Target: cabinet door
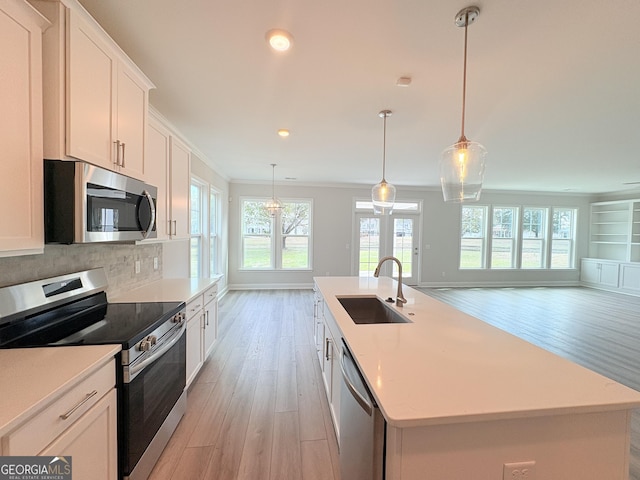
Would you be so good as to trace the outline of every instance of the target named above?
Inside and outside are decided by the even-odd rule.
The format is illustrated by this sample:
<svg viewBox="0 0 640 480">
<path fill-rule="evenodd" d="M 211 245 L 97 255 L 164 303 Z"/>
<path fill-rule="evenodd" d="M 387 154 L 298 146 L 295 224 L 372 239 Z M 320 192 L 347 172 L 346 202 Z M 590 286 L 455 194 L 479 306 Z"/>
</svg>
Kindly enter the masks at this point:
<svg viewBox="0 0 640 480">
<path fill-rule="evenodd" d="M 150 184 L 156 186 L 158 190 L 156 208 L 156 219 L 157 239 L 169 239 L 169 233 L 168 215 L 169 203 L 169 187 L 168 174 L 170 139 L 170 133 L 162 126 L 154 120 L 150 120 L 147 131 L 146 150 L 145 152 L 148 166 L 145 171 L 147 180 Z"/>
<path fill-rule="evenodd" d="M 74 479 L 114 480 L 118 479 L 117 462 L 117 426 L 116 409 L 117 397 L 115 389 L 111 389 L 105 396 L 42 451 L 39 455 L 46 456 L 72 456 L 72 473 Z"/>
<path fill-rule="evenodd" d="M 42 36 L 41 27 L 45 24 L 24 1 L 0 3 L 0 31 L 3 39 L 0 43 L 0 56 L 3 64 L 0 76 L 0 103 L 2 111 L 0 118 L 0 141 L 3 158 L 0 162 L 0 216 L 3 226 L 0 230 L 0 256 L 7 254 L 41 253 L 44 246 L 42 192 L 43 187 L 42 170 Z"/>
<path fill-rule="evenodd" d="M 81 159 L 106 168 L 114 168 L 115 146 L 111 141 L 115 136 L 115 85 L 117 63 L 113 57 L 110 48 L 96 32 L 92 26 L 88 24 L 73 10 L 68 10 L 68 36 L 67 49 L 68 55 L 67 84 L 67 108 L 66 149 L 69 156 Z"/>
<path fill-rule="evenodd" d="M 205 361 L 211 352 L 217 338 L 218 328 L 217 316 L 218 306 L 217 300 L 213 300 L 205 305 L 203 320 L 203 362 Z"/>
<path fill-rule="evenodd" d="M 190 174 L 190 152 L 189 148 L 174 137 L 171 137 L 170 148 L 170 215 L 169 220 L 171 232 L 171 238 L 189 238 L 189 196 Z"/>
<path fill-rule="evenodd" d="M 329 404 L 332 400 L 332 361 L 334 350 L 333 340 L 331 336 L 329 328 L 325 324 L 324 331 L 324 349 L 322 373 Z"/>
<path fill-rule="evenodd" d="M 201 362 L 201 315 L 195 315 L 187 322 L 186 341 L 187 346 L 186 353 L 186 385 L 189 386 L 198 372 L 202 363 Z"/>
<path fill-rule="evenodd" d="M 117 97 L 117 139 L 121 144 L 119 155 L 120 169 L 121 173 L 140 179 L 144 178 L 146 173 L 145 166 L 144 144 L 147 106 L 147 91 L 146 86 L 138 81 L 134 72 L 121 63 L 118 68 Z"/>
<path fill-rule="evenodd" d="M 331 396 L 329 405 L 338 442 L 340 438 L 340 427 L 339 423 L 340 415 L 340 402 L 342 383 L 342 376 L 340 367 L 341 355 L 341 345 L 334 342 L 332 342 L 331 365 Z"/>
<path fill-rule="evenodd" d="M 619 268 L 619 264 L 600 263 L 600 284 L 611 287 L 618 287 Z"/>
<path fill-rule="evenodd" d="M 595 284 L 599 283 L 600 277 L 600 273 L 599 266 L 598 262 L 585 260 L 582 260 L 581 265 L 581 281 L 588 283 Z"/>
</svg>

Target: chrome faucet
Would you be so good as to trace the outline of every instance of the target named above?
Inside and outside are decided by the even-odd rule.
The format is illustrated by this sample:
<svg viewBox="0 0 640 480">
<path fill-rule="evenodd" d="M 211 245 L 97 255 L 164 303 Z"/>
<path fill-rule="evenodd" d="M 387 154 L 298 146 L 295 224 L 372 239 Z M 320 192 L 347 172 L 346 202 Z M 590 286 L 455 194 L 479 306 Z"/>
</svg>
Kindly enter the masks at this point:
<svg viewBox="0 0 640 480">
<path fill-rule="evenodd" d="M 396 262 L 398 266 L 398 281 L 397 279 L 398 286 L 397 290 L 396 305 L 401 308 L 407 301 L 403 295 L 402 290 L 402 265 L 400 261 L 396 257 L 390 256 L 384 256 L 379 262 L 374 272 L 374 277 L 379 277 L 380 270 L 381 266 L 384 262 L 388 260 L 392 260 Z"/>
</svg>

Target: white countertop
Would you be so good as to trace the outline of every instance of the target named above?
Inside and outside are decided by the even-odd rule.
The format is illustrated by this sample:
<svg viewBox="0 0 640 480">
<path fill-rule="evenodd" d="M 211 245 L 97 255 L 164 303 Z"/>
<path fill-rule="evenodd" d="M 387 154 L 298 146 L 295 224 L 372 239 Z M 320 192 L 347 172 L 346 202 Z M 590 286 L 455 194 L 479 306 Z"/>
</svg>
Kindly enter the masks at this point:
<svg viewBox="0 0 640 480">
<path fill-rule="evenodd" d="M 335 296 L 376 295 L 382 299 L 396 296 L 397 283 L 389 278 L 315 277 L 316 283 L 339 327 L 386 419 L 392 426 L 405 427 L 562 414 L 631 409 L 640 406 L 640 393 L 516 337 L 409 287 L 403 286 L 403 292 L 408 301 L 404 307 L 391 307 L 405 314 L 412 312 L 414 316 L 407 316 L 413 323 L 397 324 L 355 325 Z"/>
<path fill-rule="evenodd" d="M 117 303 L 132 302 L 185 302 L 202 293 L 208 288 L 216 283 L 220 280 L 221 276 L 217 276 L 213 278 L 180 278 L 162 279 L 118 295 L 108 300 L 111 302 Z"/>
<path fill-rule="evenodd" d="M 113 358 L 121 349 L 121 345 L 98 345 L 96 346 L 71 346 L 11 349 L 0 349 L 0 412 L 0 437 L 7 433 L 54 400 L 70 386 L 84 378 Z"/>
</svg>

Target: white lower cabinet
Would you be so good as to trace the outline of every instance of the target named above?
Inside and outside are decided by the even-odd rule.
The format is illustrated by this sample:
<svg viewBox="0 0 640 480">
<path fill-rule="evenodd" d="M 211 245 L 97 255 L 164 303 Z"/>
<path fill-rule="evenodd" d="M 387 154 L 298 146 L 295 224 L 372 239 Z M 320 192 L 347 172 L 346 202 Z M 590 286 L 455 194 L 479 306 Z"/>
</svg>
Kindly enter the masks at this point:
<svg viewBox="0 0 640 480">
<path fill-rule="evenodd" d="M 203 300 L 205 304 L 202 319 L 202 354 L 203 362 L 209 356 L 215 344 L 218 334 L 218 312 L 217 289 L 217 284 L 208 289 L 203 296 Z"/>
<path fill-rule="evenodd" d="M 581 269 L 580 280 L 587 286 L 640 296 L 640 262 L 620 262 L 613 260 L 608 260 L 589 258 L 583 258 L 581 261 Z"/>
<path fill-rule="evenodd" d="M 217 283 L 200 294 L 193 298 L 188 302 L 186 307 L 187 313 L 187 334 L 186 383 L 187 387 L 192 383 L 203 364 L 214 348 L 218 333 L 218 316 Z"/>
<path fill-rule="evenodd" d="M 114 480 L 118 479 L 117 460 L 117 396 L 115 386 L 115 361 L 110 361 L 88 377 L 72 385 L 56 400 L 35 414 L 23 424 L 1 438 L 2 454 L 13 456 L 30 456 L 35 455 L 72 457 L 72 474 L 74 479 L 107 480 Z"/>
<path fill-rule="evenodd" d="M 203 297 L 201 294 L 187 302 L 186 309 L 187 313 L 186 362 L 186 387 L 190 385 L 199 371 L 203 363 L 200 346 L 202 335 L 201 323 L 202 319 Z"/>
<path fill-rule="evenodd" d="M 342 344 L 342 337 L 335 320 L 328 309 L 323 306 L 322 311 L 322 321 L 318 328 L 317 334 L 322 333 L 322 347 L 320 361 L 320 365 L 322 373 L 323 381 L 328 401 L 334 427 L 338 441 L 340 437 L 340 428 L 339 423 L 340 411 L 341 372 L 340 367 Z"/>
</svg>

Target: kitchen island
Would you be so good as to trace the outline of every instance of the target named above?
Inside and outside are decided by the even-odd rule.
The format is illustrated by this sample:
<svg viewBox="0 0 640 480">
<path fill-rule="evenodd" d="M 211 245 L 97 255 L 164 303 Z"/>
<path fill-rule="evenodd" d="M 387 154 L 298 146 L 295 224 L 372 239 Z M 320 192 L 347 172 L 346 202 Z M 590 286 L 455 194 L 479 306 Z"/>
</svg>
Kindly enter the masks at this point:
<svg viewBox="0 0 640 480">
<path fill-rule="evenodd" d="M 317 277 L 314 282 L 322 304 L 316 309 L 348 346 L 387 423 L 386 444 L 386 480 L 425 479 L 503 479 L 504 465 L 535 462 L 533 470 L 537 479 L 626 479 L 628 474 L 630 411 L 640 405 L 640 393 L 535 346 L 408 287 L 404 287 L 405 306 L 391 308 L 402 313 L 409 323 L 356 325 L 336 298 L 343 296 L 376 296 L 382 299 L 396 296 L 397 283 L 389 278 Z"/>
</svg>

